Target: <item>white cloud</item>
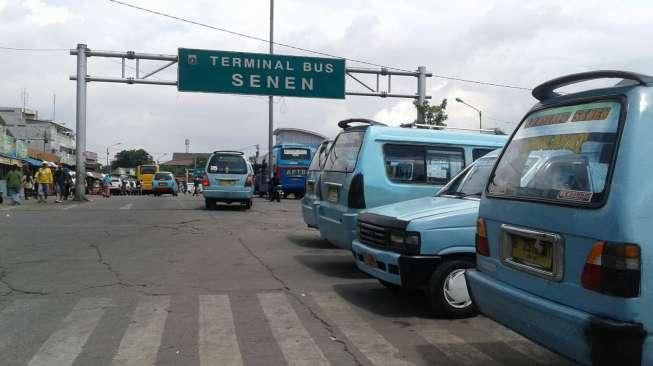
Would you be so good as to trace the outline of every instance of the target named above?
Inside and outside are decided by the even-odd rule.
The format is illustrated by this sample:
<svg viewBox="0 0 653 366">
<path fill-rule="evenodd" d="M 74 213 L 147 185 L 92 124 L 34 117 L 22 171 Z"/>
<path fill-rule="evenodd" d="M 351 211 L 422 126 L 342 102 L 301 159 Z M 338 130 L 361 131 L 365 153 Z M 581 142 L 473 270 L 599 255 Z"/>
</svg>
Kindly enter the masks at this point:
<svg viewBox="0 0 653 366">
<path fill-rule="evenodd" d="M 74 14 L 67 8 L 63 6 L 57 6 L 49 5 L 43 1 L 39 0 L 23 0 L 23 6 L 30 11 L 29 19 L 35 23 L 41 26 L 67 22 L 73 20 L 80 19 L 80 17 Z"/>
</svg>

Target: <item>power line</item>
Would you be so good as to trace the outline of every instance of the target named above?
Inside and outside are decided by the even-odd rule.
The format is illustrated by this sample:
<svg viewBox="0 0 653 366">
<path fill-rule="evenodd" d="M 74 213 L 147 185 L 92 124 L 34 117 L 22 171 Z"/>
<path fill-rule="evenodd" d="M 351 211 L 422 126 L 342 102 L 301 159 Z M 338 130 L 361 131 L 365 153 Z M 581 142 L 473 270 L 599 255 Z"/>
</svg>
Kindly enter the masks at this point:
<svg viewBox="0 0 653 366">
<path fill-rule="evenodd" d="M 69 49 L 49 48 L 24 48 L 14 47 L 0 46 L 0 49 L 4 50 L 15 51 L 36 52 L 52 52 L 69 51 Z"/>
<path fill-rule="evenodd" d="M 157 11 L 141 7 L 117 0 L 108 0 L 111 2 L 142 11 L 168 18 L 183 22 L 219 31 L 238 36 L 270 44 L 268 39 L 258 37 L 239 32 L 234 31 L 200 22 Z M 407 72 L 412 72 L 415 70 L 409 70 L 401 68 L 389 66 L 363 60 L 343 57 L 328 53 L 309 49 L 279 42 L 271 42 L 275 45 L 301 51 L 328 57 L 345 59 L 349 61 L 367 65 Z M 435 74 L 432 77 L 449 80 L 476 84 L 489 86 L 515 89 L 529 91 L 533 89 L 513 85 L 487 82 Z"/>
</svg>

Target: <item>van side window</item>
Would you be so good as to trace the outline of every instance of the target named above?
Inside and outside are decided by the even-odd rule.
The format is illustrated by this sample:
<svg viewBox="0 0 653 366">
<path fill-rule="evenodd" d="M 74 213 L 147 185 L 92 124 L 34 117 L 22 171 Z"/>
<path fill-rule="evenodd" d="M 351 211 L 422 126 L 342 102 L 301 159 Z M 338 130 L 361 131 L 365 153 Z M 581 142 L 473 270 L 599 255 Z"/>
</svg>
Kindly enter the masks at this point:
<svg viewBox="0 0 653 366">
<path fill-rule="evenodd" d="M 389 144 L 384 146 L 385 164 L 386 173 L 389 179 L 393 181 L 405 183 L 425 183 L 425 177 L 424 147 L 411 145 L 391 145 Z"/>
<path fill-rule="evenodd" d="M 332 171 L 349 173 L 353 171 L 355 168 L 359 152 L 364 136 L 364 131 L 353 131 L 351 132 L 344 132 L 339 135 L 329 153 L 324 168 L 325 171 Z"/>
<path fill-rule="evenodd" d="M 399 183 L 414 183 L 444 185 L 464 168 L 464 150 L 459 148 L 433 147 L 421 145 L 410 145 L 386 144 L 384 147 L 384 157 L 386 173 L 390 180 Z"/>
<path fill-rule="evenodd" d="M 472 152 L 473 158 L 474 161 L 484 156 L 492 151 L 493 151 L 493 149 L 481 148 L 474 148 Z"/>
<path fill-rule="evenodd" d="M 463 149 L 457 148 L 439 148 L 428 148 L 426 152 L 426 159 L 427 181 L 430 184 L 444 185 L 460 172 L 465 167 L 464 153 Z"/>
</svg>

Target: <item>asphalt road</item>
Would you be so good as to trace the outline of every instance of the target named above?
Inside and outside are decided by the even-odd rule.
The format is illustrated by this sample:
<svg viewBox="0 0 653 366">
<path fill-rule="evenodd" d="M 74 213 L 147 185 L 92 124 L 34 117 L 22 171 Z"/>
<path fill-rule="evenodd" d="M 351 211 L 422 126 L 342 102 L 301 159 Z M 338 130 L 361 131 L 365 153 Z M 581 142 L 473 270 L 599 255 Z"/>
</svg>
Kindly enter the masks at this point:
<svg viewBox="0 0 653 366">
<path fill-rule="evenodd" d="M 33 200 L 17 208 L 0 205 L 0 365 L 289 365 L 561 365 L 569 363 L 501 326 L 481 316 L 460 320 L 444 320 L 431 317 L 421 294 L 389 291 L 356 269 L 348 251 L 338 249 L 321 240 L 317 232 L 304 226 L 298 201 L 290 199 L 274 204 L 257 198 L 249 212 L 234 206 L 224 206 L 214 211 L 205 211 L 202 197 L 141 197 L 94 198 L 93 202 L 38 205 Z"/>
</svg>

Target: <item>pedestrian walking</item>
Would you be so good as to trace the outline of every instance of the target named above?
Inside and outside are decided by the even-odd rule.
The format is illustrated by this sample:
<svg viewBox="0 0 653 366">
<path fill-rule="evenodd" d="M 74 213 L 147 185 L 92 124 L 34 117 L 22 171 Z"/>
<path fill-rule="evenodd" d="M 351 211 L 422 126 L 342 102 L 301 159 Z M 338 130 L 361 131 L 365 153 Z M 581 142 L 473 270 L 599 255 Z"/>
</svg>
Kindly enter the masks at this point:
<svg viewBox="0 0 653 366">
<path fill-rule="evenodd" d="M 24 199 L 27 200 L 29 199 L 29 196 L 33 195 L 33 191 L 34 185 L 31 172 L 30 172 L 28 168 L 23 175 L 22 180 Z"/>
<path fill-rule="evenodd" d="M 140 179 L 139 178 L 136 182 L 137 193 L 138 195 L 142 195 L 142 184 Z"/>
<path fill-rule="evenodd" d="M 53 176 L 50 168 L 48 167 L 46 162 L 43 162 L 36 174 L 36 180 L 38 183 L 38 189 L 39 203 L 47 203 L 48 193 L 49 195 L 49 185 L 53 183 Z"/>
<path fill-rule="evenodd" d="M 73 185 L 72 182 L 72 178 L 70 172 L 70 170 L 66 167 L 64 167 L 64 188 L 63 199 L 67 201 L 71 193 L 71 189 Z"/>
<path fill-rule="evenodd" d="M 105 175 L 102 182 L 103 184 L 103 195 L 105 198 L 109 198 L 111 193 L 110 188 L 111 190 L 111 178 L 109 174 Z"/>
<path fill-rule="evenodd" d="M 194 188 L 193 192 L 193 196 L 198 196 L 199 192 L 198 193 L 199 187 L 200 182 L 199 177 L 195 176 L 193 182 L 193 188 Z"/>
<path fill-rule="evenodd" d="M 57 195 L 55 203 L 62 203 L 65 194 L 66 184 L 66 175 L 68 175 L 67 169 L 65 170 L 62 164 L 59 164 L 55 171 L 54 176 L 55 190 Z"/>
<path fill-rule="evenodd" d="M 129 181 L 130 189 L 130 195 L 135 195 L 136 191 L 135 193 L 135 183 L 133 179 Z"/>
<path fill-rule="evenodd" d="M 22 179 L 20 171 L 18 166 L 11 166 L 10 170 L 8 173 L 6 178 L 7 192 L 12 201 L 12 205 L 16 206 L 20 204 L 20 192 L 22 184 Z"/>
</svg>

